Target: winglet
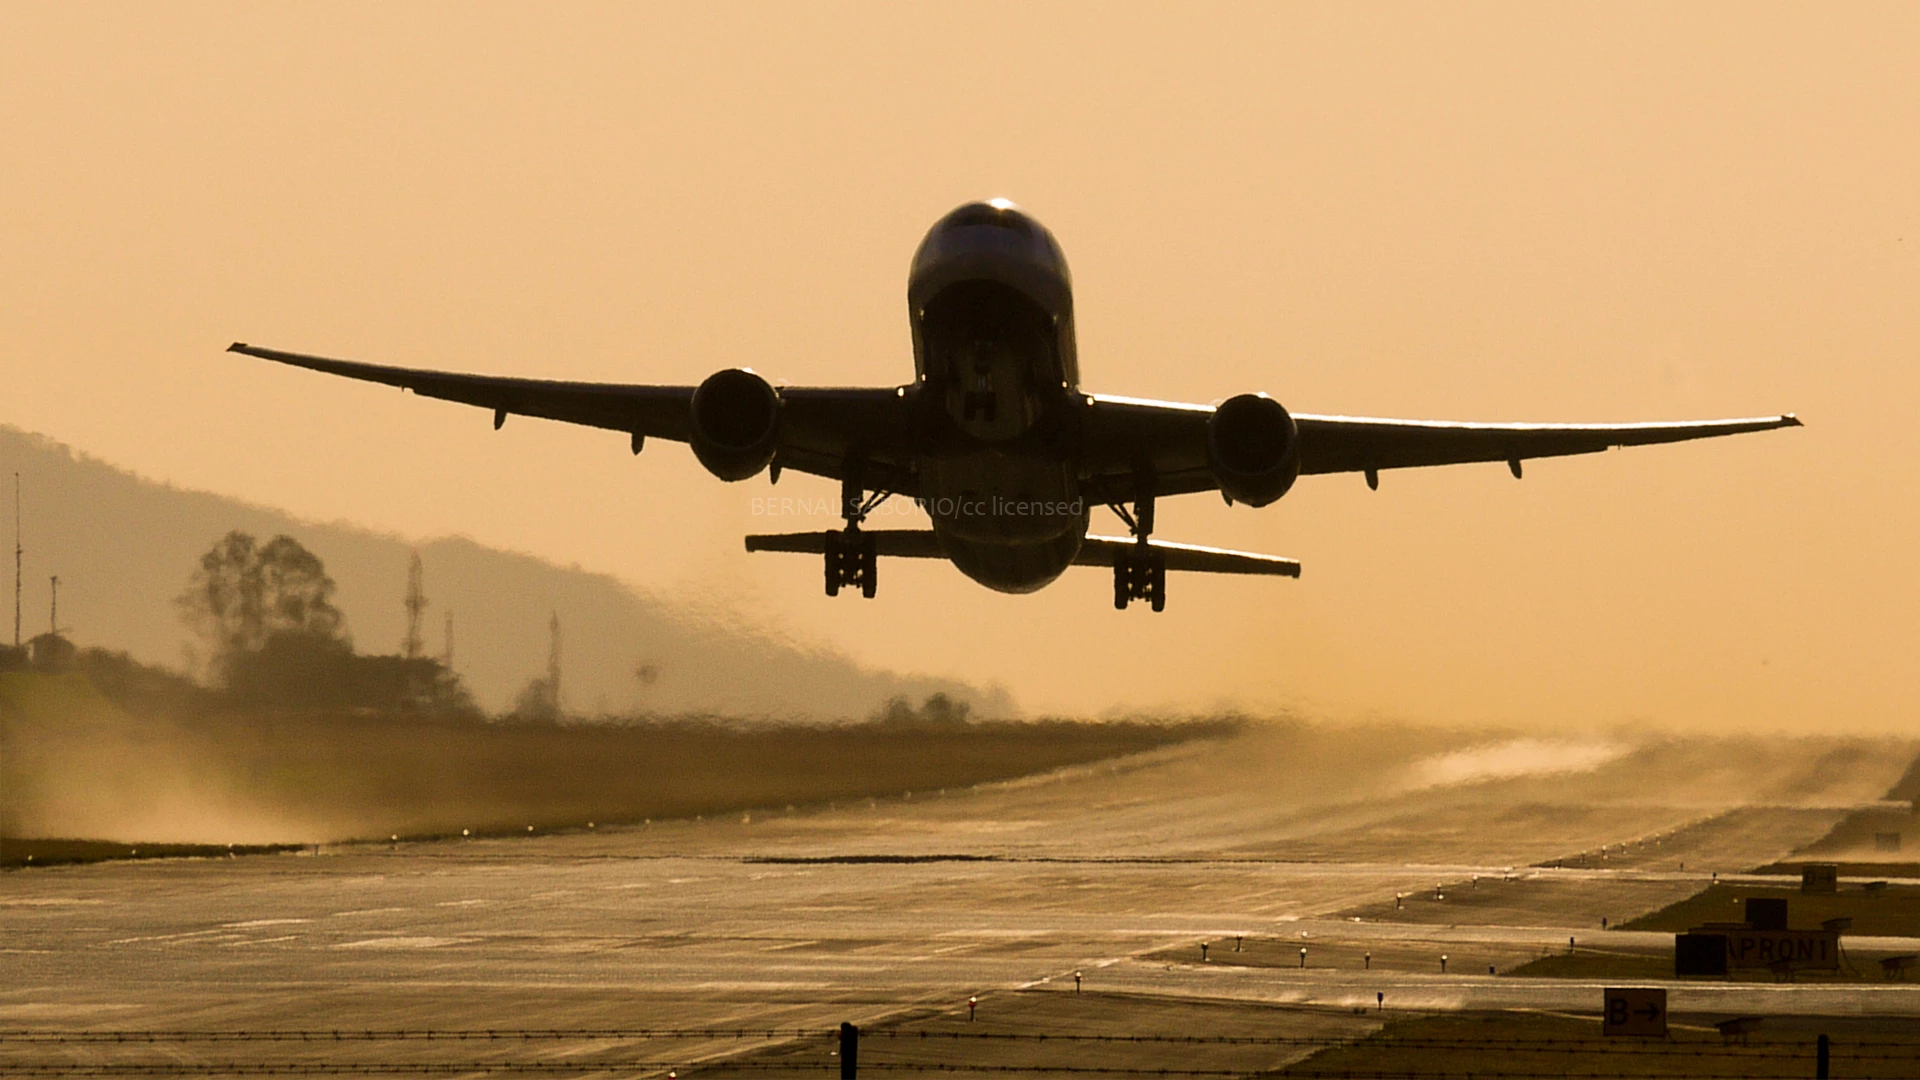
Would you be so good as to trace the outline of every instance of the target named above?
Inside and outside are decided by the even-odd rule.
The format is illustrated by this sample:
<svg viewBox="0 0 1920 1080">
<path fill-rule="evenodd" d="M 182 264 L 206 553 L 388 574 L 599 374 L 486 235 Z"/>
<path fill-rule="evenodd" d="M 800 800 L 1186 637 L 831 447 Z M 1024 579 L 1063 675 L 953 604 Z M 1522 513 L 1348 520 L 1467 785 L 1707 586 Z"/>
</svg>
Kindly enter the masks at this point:
<svg viewBox="0 0 1920 1080">
<path fill-rule="evenodd" d="M 236 341 L 230 345 L 226 351 L 231 352 L 244 352 L 248 347 L 246 343 Z"/>
<path fill-rule="evenodd" d="M 1783 427 L 1800 427 L 1804 426 L 1803 422 L 1793 413 L 1785 413 L 1780 418 Z"/>
</svg>

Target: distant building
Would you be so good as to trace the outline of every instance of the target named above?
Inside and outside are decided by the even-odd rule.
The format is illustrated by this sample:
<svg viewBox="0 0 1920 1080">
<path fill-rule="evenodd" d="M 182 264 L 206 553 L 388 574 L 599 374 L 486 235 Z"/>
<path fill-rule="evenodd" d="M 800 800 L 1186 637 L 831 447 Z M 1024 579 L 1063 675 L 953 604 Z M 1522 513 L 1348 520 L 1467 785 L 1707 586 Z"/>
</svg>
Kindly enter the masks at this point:
<svg viewBox="0 0 1920 1080">
<path fill-rule="evenodd" d="M 1832 863 L 1807 863 L 1802 866 L 1802 879 L 1801 892 L 1808 894 L 1837 894 L 1839 865 Z"/>
<path fill-rule="evenodd" d="M 77 652 L 76 647 L 64 637 L 54 632 L 47 632 L 30 639 L 26 646 L 32 667 L 39 672 L 62 672 L 72 666 Z"/>
<path fill-rule="evenodd" d="M 30 661 L 27 648 L 23 646 L 0 646 L 0 672 L 26 670 L 30 665 Z"/>
</svg>

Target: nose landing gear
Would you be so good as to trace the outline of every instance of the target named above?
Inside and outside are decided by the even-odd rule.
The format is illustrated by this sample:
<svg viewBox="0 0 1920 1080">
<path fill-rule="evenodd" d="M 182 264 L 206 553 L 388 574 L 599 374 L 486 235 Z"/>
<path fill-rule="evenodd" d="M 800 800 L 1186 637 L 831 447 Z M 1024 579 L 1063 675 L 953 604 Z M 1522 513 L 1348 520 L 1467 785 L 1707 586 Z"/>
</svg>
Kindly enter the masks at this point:
<svg viewBox="0 0 1920 1080">
<path fill-rule="evenodd" d="M 877 590 L 877 552 L 874 538 L 861 531 L 860 524 L 870 512 L 890 496 L 891 492 L 877 492 L 869 500 L 857 477 L 843 480 L 841 504 L 845 526 L 842 531 L 826 535 L 824 560 L 826 596 L 836 596 L 842 586 L 859 588 L 864 598 L 873 599 Z"/>
<path fill-rule="evenodd" d="M 1136 541 L 1132 551 L 1115 553 L 1114 562 L 1114 603 L 1116 610 L 1123 610 L 1135 599 L 1147 600 L 1154 612 L 1164 611 L 1166 562 L 1164 554 L 1153 549 L 1149 542 L 1154 520 L 1154 497 L 1144 489 L 1136 499 L 1134 512 L 1130 514 L 1122 504 L 1112 504 L 1110 508 L 1127 524 Z"/>
</svg>

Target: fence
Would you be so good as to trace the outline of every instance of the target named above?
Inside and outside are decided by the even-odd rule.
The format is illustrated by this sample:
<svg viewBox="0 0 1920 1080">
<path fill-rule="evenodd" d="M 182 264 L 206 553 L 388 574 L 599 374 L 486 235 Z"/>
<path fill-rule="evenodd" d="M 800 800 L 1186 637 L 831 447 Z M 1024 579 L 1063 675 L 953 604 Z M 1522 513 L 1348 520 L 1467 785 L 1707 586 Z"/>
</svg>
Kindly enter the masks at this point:
<svg viewBox="0 0 1920 1080">
<path fill-rule="evenodd" d="M 0 1077 L 335 1076 L 425 1076 L 499 1074 L 561 1077 L 603 1073 L 647 1073 L 675 1078 L 700 1072 L 833 1074 L 852 1080 L 861 1072 L 1193 1077 L 1254 1075 L 1269 1070 L 1182 1065 L 1092 1065 L 968 1060 L 988 1046 L 1125 1047 L 1177 1056 L 1204 1047 L 1264 1047 L 1310 1051 L 1363 1044 L 1353 1036 L 1240 1036 L 962 1031 L 879 1028 L 865 1031 L 847 1023 L 839 1028 L 728 1028 L 240 1030 L 76 1030 L 20 1029 L 0 1032 Z M 1845 1074 L 1920 1075 L 1919 1033 L 1912 1039 L 1812 1040 L 1687 1045 L 1658 1040 L 1477 1039 L 1391 1038 L 1379 1042 L 1383 1049 L 1441 1055 L 1468 1051 L 1496 1061 L 1467 1068 L 1319 1069 L 1307 1060 L 1279 1069 L 1285 1076 L 1438 1080 L 1468 1077 L 1613 1078 L 1648 1075 L 1741 1078 L 1759 1075 L 1827 1076 L 1831 1061 L 1848 1065 Z M 466 1057 L 432 1061 L 251 1059 L 73 1061 L 39 1060 L 21 1053 L 56 1048 L 231 1046 L 246 1044 L 297 1044 L 310 1054 L 334 1047 L 440 1044 L 497 1048 L 606 1043 L 733 1043 L 739 1047 L 719 1054 L 673 1054 L 666 1046 L 638 1056 L 606 1050 L 555 1061 Z M 904 1046 L 953 1048 L 941 1061 L 872 1060 L 873 1055 Z M 739 1056 L 795 1047 L 832 1052 L 836 1058 Z M 1553 1066 L 1499 1066 L 1500 1057 L 1541 1057 Z M 1701 1071 L 1710 1064 L 1728 1071 Z"/>
</svg>

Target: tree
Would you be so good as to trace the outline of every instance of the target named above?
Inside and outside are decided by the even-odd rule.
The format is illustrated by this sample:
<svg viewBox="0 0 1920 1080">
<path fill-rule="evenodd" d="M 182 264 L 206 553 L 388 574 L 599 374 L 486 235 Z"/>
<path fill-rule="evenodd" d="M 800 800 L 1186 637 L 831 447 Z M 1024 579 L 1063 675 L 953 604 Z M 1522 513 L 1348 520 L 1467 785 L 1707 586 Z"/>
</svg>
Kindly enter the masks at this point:
<svg viewBox="0 0 1920 1080">
<path fill-rule="evenodd" d="M 956 701 L 943 692 L 936 692 L 927 698 L 917 710 L 905 696 L 896 696 L 889 699 L 875 716 L 876 722 L 887 726 L 915 729 L 951 729 L 965 726 L 969 720 L 972 705 L 963 701 Z"/>
<path fill-rule="evenodd" d="M 281 534 L 262 546 L 249 534 L 235 529 L 205 552 L 186 589 L 176 601 L 184 620 L 205 645 L 204 659 L 210 674 L 224 683 L 236 657 L 259 652 L 275 635 L 292 635 L 330 642 L 349 648 L 344 617 L 331 601 L 336 588 L 319 558 L 294 539 Z"/>
<path fill-rule="evenodd" d="M 553 684 L 544 677 L 533 677 L 517 694 L 511 716 L 516 719 L 524 721 L 551 722 L 558 721 L 562 716 Z"/>
<path fill-rule="evenodd" d="M 346 710 L 415 714 L 446 717 L 478 715 L 478 710 L 460 680 L 433 658 L 357 655 L 343 640 L 294 631 L 283 631 L 271 634 L 260 649 L 233 655 L 226 669 L 226 694 L 231 702 L 252 708 Z"/>
</svg>

